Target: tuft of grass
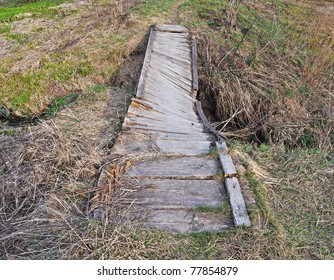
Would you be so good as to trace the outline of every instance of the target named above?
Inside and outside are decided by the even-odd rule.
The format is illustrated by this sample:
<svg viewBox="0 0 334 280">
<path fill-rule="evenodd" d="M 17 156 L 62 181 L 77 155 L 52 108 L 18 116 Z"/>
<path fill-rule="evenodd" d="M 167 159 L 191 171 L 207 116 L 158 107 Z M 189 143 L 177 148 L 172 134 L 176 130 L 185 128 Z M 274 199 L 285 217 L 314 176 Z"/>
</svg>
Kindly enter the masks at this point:
<svg viewBox="0 0 334 280">
<path fill-rule="evenodd" d="M 78 98 L 78 93 L 72 93 L 70 94 L 62 97 L 58 97 L 53 100 L 52 101 L 49 107 L 44 111 L 43 115 L 48 118 L 49 117 L 55 116 L 55 114 L 63 109 L 73 102 Z"/>
<path fill-rule="evenodd" d="M 211 213 L 219 214 L 220 213 L 230 213 L 231 211 L 230 207 L 228 202 L 227 201 L 223 204 L 218 206 L 212 207 L 208 206 L 204 206 L 200 205 L 201 206 L 196 207 L 196 209 L 198 212 Z"/>
</svg>

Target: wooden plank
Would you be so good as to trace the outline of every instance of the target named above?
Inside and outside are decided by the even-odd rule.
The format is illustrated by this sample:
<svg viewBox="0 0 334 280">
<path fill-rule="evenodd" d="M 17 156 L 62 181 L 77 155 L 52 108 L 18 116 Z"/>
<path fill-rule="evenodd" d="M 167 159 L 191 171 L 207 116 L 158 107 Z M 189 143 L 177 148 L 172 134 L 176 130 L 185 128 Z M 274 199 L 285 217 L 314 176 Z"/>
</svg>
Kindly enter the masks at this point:
<svg viewBox="0 0 334 280">
<path fill-rule="evenodd" d="M 180 33 L 188 33 L 188 29 L 180 25 L 173 25 L 161 24 L 157 24 L 153 27 L 154 29 L 154 30 L 162 32 Z"/>
<path fill-rule="evenodd" d="M 186 110 L 180 110 L 178 111 L 174 109 L 176 108 L 171 108 L 171 106 L 169 106 L 169 104 L 162 103 L 162 102 L 159 104 L 153 100 L 149 100 L 145 98 L 145 102 L 151 106 L 155 112 L 161 113 L 164 114 L 173 114 L 179 117 L 184 118 L 198 122 L 198 117 L 195 113 L 191 108 Z"/>
<path fill-rule="evenodd" d="M 190 100 L 193 100 L 193 98 L 190 94 L 191 88 L 191 83 L 179 83 L 176 81 L 174 81 L 169 77 L 165 75 L 159 75 L 159 77 L 153 75 L 149 75 L 151 76 L 147 77 L 147 81 L 150 81 L 152 84 L 152 88 L 159 88 L 165 92 L 170 93 L 168 92 L 172 92 Z M 156 72 L 157 75 L 160 72 Z M 163 87 L 160 86 L 163 85 Z"/>
<path fill-rule="evenodd" d="M 187 100 L 181 99 L 182 98 L 177 98 L 173 95 L 169 96 L 167 94 L 160 97 L 161 98 L 158 97 L 161 92 L 156 90 L 154 91 L 147 88 L 145 90 L 145 100 L 148 100 L 155 103 L 159 103 L 160 101 L 160 104 L 156 104 L 156 106 L 151 106 L 155 109 L 153 110 L 158 110 L 165 113 L 169 112 L 172 113 L 184 112 L 186 116 L 192 117 L 192 118 L 196 119 L 196 115 L 194 111 L 193 113 L 192 107 L 193 107 L 192 103 Z"/>
<path fill-rule="evenodd" d="M 149 212 L 148 220 L 143 223 L 144 227 L 145 226 L 152 229 L 157 229 L 167 231 L 187 233 L 198 232 L 221 232 L 227 229 L 230 225 L 230 221 L 228 217 L 224 217 L 210 213 L 201 213 L 191 209 L 167 210 L 154 209 Z"/>
<path fill-rule="evenodd" d="M 155 59 L 151 62 L 150 66 L 151 68 L 158 67 L 160 66 L 162 69 L 167 70 L 178 75 L 180 75 L 185 79 L 191 81 L 192 81 L 192 77 L 190 69 L 191 68 L 187 65 L 181 65 L 169 60 L 163 59 L 165 58 L 157 57 L 154 52 L 151 56 Z"/>
<path fill-rule="evenodd" d="M 148 111 L 142 110 L 139 113 L 138 109 L 136 112 L 132 110 L 128 112 L 128 117 L 132 118 L 130 119 L 135 119 L 136 117 L 145 118 L 149 120 L 164 122 L 169 123 L 176 123 L 188 126 L 193 126 L 197 128 L 201 128 L 202 132 L 203 130 L 203 125 L 200 123 L 193 120 L 187 119 L 177 116 L 173 114 L 164 114 L 152 111 Z"/>
<path fill-rule="evenodd" d="M 226 178 L 225 181 L 226 188 L 230 203 L 232 209 L 232 213 L 235 225 L 235 226 L 239 227 L 240 226 L 251 226 L 251 223 L 248 214 L 244 199 L 242 195 L 239 183 L 237 177 L 232 177 L 234 178 Z"/>
<path fill-rule="evenodd" d="M 162 178 L 189 179 L 210 179 L 217 174 L 218 168 L 218 162 L 214 159 L 210 158 L 198 157 L 191 157 L 187 157 L 169 158 L 157 158 L 152 160 L 148 160 L 141 162 L 133 163 L 132 167 L 128 170 L 128 175 L 132 177 L 151 177 Z"/>
<path fill-rule="evenodd" d="M 146 153 L 163 153 L 183 155 L 188 156 L 196 156 L 204 154 L 209 153 L 210 147 L 211 142 L 207 141 L 196 141 L 188 140 L 184 141 L 180 140 L 171 140 L 151 139 L 147 140 L 137 139 L 134 137 L 129 138 L 127 134 L 118 138 L 112 150 L 113 154 L 130 155 Z"/>
<path fill-rule="evenodd" d="M 148 125 L 143 124 L 145 123 L 135 122 L 131 122 L 128 117 L 127 117 L 124 122 L 123 126 L 125 127 L 123 128 L 134 128 L 143 129 L 150 130 L 148 129 L 159 131 L 167 132 L 171 133 L 190 134 L 196 134 L 201 133 L 201 130 L 196 128 L 177 126 L 179 127 L 173 126 L 169 126 L 161 124 L 161 125 L 156 124 Z"/>
<path fill-rule="evenodd" d="M 231 156 L 228 154 L 224 154 L 220 153 L 219 155 L 219 159 L 224 173 L 224 176 L 225 178 L 237 176 L 237 172 L 233 163 Z"/>
<path fill-rule="evenodd" d="M 131 104 L 132 107 L 139 107 L 139 106 L 143 107 L 147 110 L 151 110 L 154 108 L 152 107 L 146 102 L 144 101 L 146 100 L 140 99 L 134 97 L 132 98 L 131 99 L 132 103 Z"/>
<path fill-rule="evenodd" d="M 170 153 L 176 153 L 182 155 L 195 156 L 209 153 L 210 152 L 211 142 L 207 141 L 182 141 L 164 140 L 160 140 L 156 139 L 155 142 L 156 146 L 161 150 L 159 151 Z"/>
<path fill-rule="evenodd" d="M 154 75 L 151 75 L 146 79 L 152 81 L 153 79 L 153 84 L 154 86 L 158 86 L 160 84 L 156 84 L 156 82 L 160 82 L 165 85 L 167 85 L 166 91 L 168 92 L 168 88 L 169 86 L 171 87 L 173 86 L 178 92 L 178 90 L 182 90 L 186 92 L 185 96 L 189 96 L 192 97 L 188 94 L 190 93 L 192 88 L 191 84 L 179 83 L 176 81 L 165 75 L 159 75 L 159 77 L 155 77 Z"/>
<path fill-rule="evenodd" d="M 220 206 L 224 203 L 226 194 L 224 189 L 221 184 L 216 181 L 210 180 L 192 180 L 158 179 L 140 179 L 128 181 L 127 180 L 121 181 L 121 184 L 126 185 L 129 189 L 135 188 L 139 190 L 136 196 L 137 204 L 150 208 L 168 209 L 189 208 L 195 208 L 200 206 L 215 207 Z"/>
<path fill-rule="evenodd" d="M 201 106 L 201 102 L 196 100 L 195 103 L 198 114 L 204 125 L 207 129 L 210 132 L 215 135 L 218 139 L 219 140 L 227 140 L 223 135 L 213 128 L 211 124 L 208 121 L 203 111 Z"/>
<path fill-rule="evenodd" d="M 173 60 L 178 60 L 186 62 L 191 60 L 191 57 L 189 51 L 188 53 L 175 50 L 175 47 L 173 50 L 173 46 L 167 47 L 169 46 L 162 46 L 154 45 L 154 48 L 155 52 L 158 52 L 162 54 L 168 55 L 171 57 L 173 57 Z"/>
<path fill-rule="evenodd" d="M 197 44 L 194 42 L 192 42 L 191 47 L 192 65 L 192 72 L 193 90 L 196 91 L 198 90 L 198 79 L 197 62 Z"/>
<path fill-rule="evenodd" d="M 228 149 L 227 145 L 225 141 L 216 141 L 215 143 L 217 148 L 219 152 L 220 153 L 226 155 L 224 154 L 228 154 Z"/>
<path fill-rule="evenodd" d="M 156 71 L 173 78 L 177 80 L 175 81 L 180 81 L 185 84 L 187 85 L 191 84 L 192 80 L 190 71 L 185 71 L 182 69 L 175 66 L 171 65 L 166 62 L 163 64 L 162 64 L 158 61 L 152 61 L 150 65 L 151 68 L 156 68 Z"/>
<path fill-rule="evenodd" d="M 152 27 L 150 33 L 147 47 L 144 60 L 140 77 L 137 88 L 136 96 L 137 98 L 141 98 L 143 95 L 143 94 L 145 79 L 146 78 L 152 51 L 153 44 L 154 38 L 154 32 Z"/>
<path fill-rule="evenodd" d="M 162 118 L 168 118 L 172 115 L 176 122 L 177 122 L 181 121 L 194 123 L 196 127 L 203 127 L 203 125 L 199 122 L 197 117 L 196 116 L 194 117 L 188 116 L 184 114 L 180 114 L 177 112 L 173 114 L 166 112 L 157 111 L 153 109 L 154 110 L 149 110 L 138 108 L 133 106 L 129 106 L 128 112 L 129 116 L 143 116 L 143 117 L 159 119 Z M 149 104 L 151 103 L 146 102 Z"/>
<path fill-rule="evenodd" d="M 228 149 L 226 143 L 227 142 L 217 141 L 216 144 L 216 146 L 219 152 L 219 159 L 224 173 L 224 177 L 226 178 L 229 177 L 233 177 L 237 176 L 237 172 L 232 160 L 231 156 L 228 153 Z"/>
<path fill-rule="evenodd" d="M 152 51 L 152 56 L 156 57 L 155 58 L 155 59 L 160 58 L 160 60 L 169 61 L 167 62 L 172 63 L 175 65 L 180 66 L 178 67 L 182 67 L 185 69 L 191 66 L 191 62 L 192 61 L 178 58 L 176 58 L 170 55 L 170 53 L 166 54 L 158 51 L 154 49 Z"/>
<path fill-rule="evenodd" d="M 161 131 L 151 130 L 145 130 L 132 128 L 128 128 L 128 130 L 124 130 L 122 134 L 127 134 L 129 138 L 133 134 L 140 134 L 145 135 L 149 137 L 153 137 L 155 139 L 173 140 L 178 141 L 191 141 L 195 139 L 199 141 L 209 141 L 211 140 L 208 134 L 202 133 L 173 133 Z"/>
<path fill-rule="evenodd" d="M 182 128 L 184 128 L 184 131 L 197 132 L 203 132 L 203 127 L 199 126 L 195 126 L 193 123 L 189 122 L 181 122 L 177 123 L 172 117 L 169 119 L 160 120 L 158 119 L 148 118 L 137 116 L 133 117 L 128 115 L 125 119 L 124 124 L 124 125 L 128 125 L 135 124 L 147 126 L 147 127 L 158 128 L 158 127 L 163 128 L 167 127 L 173 130 L 178 131 L 182 131 Z"/>
</svg>

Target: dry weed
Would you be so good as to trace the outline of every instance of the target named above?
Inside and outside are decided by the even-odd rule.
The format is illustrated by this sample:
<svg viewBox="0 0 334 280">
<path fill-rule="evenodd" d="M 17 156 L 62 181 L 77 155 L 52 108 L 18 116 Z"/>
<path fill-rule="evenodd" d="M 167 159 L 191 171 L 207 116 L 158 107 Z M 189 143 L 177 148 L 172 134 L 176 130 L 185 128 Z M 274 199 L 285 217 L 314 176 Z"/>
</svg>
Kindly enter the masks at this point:
<svg viewBox="0 0 334 280">
<path fill-rule="evenodd" d="M 200 97 L 208 111 L 216 121 L 214 125 L 228 136 L 232 136 L 251 141 L 260 142 L 266 141 L 286 145 L 292 147 L 300 146 L 309 147 L 314 146 L 327 149 L 332 149 L 334 143 L 333 118 L 333 80 L 334 62 L 333 51 L 334 42 L 333 30 L 327 27 L 334 24 L 332 17 L 323 13 L 312 15 L 304 10 L 298 10 L 300 18 L 288 27 L 278 21 L 275 10 L 269 13 L 268 8 L 262 1 L 241 3 L 237 1 L 231 1 L 225 16 L 229 27 L 224 31 L 225 37 L 223 45 L 216 37 L 204 35 L 199 36 L 200 84 Z M 259 17 L 268 17 L 274 30 L 260 31 L 259 28 L 265 28 L 255 22 L 251 22 L 246 30 L 237 20 L 241 4 L 257 12 Z M 254 37 L 258 38 L 257 45 L 265 32 L 269 32 L 271 37 L 259 46 L 254 46 Z M 288 36 L 295 36 L 296 31 L 288 31 L 283 28 L 299 28 L 299 39 L 294 41 Z M 231 34 L 237 36 L 241 32 L 241 36 L 238 42 L 231 42 Z"/>
<path fill-rule="evenodd" d="M 77 105 L 62 112 L 55 118 L 32 126 L 13 128 L 4 127 L 5 131 L 14 131 L 10 134 L 6 133 L 0 135 L 1 148 L 0 200 L 1 218 L 0 223 L 1 259 L 11 258 L 74 258 L 82 248 L 89 249 L 85 243 L 85 233 L 82 232 L 83 228 L 89 232 L 93 222 L 89 207 L 91 197 L 96 191 L 94 187 L 100 171 L 100 167 L 105 161 L 109 151 L 109 142 L 113 140 L 126 111 L 128 103 L 129 94 L 123 90 L 109 90 L 101 94 L 89 93 L 84 94 L 79 98 Z"/>
</svg>

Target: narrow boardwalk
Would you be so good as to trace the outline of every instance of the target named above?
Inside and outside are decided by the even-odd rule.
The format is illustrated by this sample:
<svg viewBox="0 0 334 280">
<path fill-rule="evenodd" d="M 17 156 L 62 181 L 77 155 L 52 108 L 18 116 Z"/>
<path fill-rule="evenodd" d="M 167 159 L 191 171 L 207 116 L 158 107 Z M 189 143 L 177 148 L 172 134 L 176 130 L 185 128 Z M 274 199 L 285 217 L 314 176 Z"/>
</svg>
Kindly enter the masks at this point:
<svg viewBox="0 0 334 280">
<path fill-rule="evenodd" d="M 214 140 L 208 133 L 204 132 L 203 126 L 195 111 L 194 102 L 191 53 L 191 40 L 187 29 L 181 26 L 167 25 L 156 25 L 151 32 L 145 59 L 136 97 L 133 98 L 123 125 L 123 132 L 118 138 L 112 150 L 113 154 L 123 158 L 129 159 L 129 167 L 118 180 L 123 188 L 129 192 L 123 199 L 123 204 L 129 203 L 128 218 L 136 219 L 146 227 L 181 232 L 222 231 L 233 223 L 226 199 L 221 168 L 217 156 L 210 153 Z"/>
</svg>

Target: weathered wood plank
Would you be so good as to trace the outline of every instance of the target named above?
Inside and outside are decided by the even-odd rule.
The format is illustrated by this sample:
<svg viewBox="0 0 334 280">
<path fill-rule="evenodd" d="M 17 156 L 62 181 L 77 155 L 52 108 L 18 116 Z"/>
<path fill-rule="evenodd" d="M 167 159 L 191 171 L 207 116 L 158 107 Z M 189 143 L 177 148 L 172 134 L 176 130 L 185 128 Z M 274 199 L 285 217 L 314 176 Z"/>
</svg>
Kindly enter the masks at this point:
<svg viewBox="0 0 334 280">
<path fill-rule="evenodd" d="M 219 154 L 219 158 L 224 174 L 224 178 L 231 177 L 237 176 L 237 172 L 233 163 L 231 156 L 229 154 L 225 154 L 221 153 Z"/>
<path fill-rule="evenodd" d="M 158 72 L 164 75 L 166 75 L 170 78 L 174 79 L 176 83 L 182 83 L 188 85 L 192 83 L 191 75 L 190 71 L 183 71 L 179 68 L 171 66 L 166 63 L 167 64 L 158 63 L 160 62 L 156 61 L 151 63 L 151 68 L 155 69 Z"/>
<path fill-rule="evenodd" d="M 140 77 L 137 88 L 136 96 L 137 98 L 141 98 L 143 95 L 144 86 L 145 82 L 145 78 L 147 77 L 147 73 L 149 66 L 149 62 L 150 62 L 153 45 L 154 38 L 155 34 L 154 30 L 151 27 L 151 31 L 150 33 L 147 47 L 144 60 Z"/>
<path fill-rule="evenodd" d="M 161 178 L 168 177 L 166 178 L 185 179 L 210 179 L 217 174 L 218 168 L 218 164 L 217 160 L 209 158 L 197 157 L 180 157 L 178 158 L 164 158 L 160 159 L 148 160 L 141 162 L 134 163 L 128 171 L 128 175 L 134 177 L 154 177 Z"/>
<path fill-rule="evenodd" d="M 136 194 L 137 203 L 146 207 L 163 209 L 194 208 L 201 206 L 214 207 L 222 205 L 225 199 L 225 191 L 221 184 L 216 181 L 210 180 L 186 180 L 164 179 L 139 179 L 135 181 L 121 182 L 129 188 L 135 187 L 139 190 L 137 196 Z"/>
<path fill-rule="evenodd" d="M 131 113 L 136 111 L 134 111 L 128 112 L 128 115 L 131 119 L 142 118 L 154 121 L 156 121 L 164 123 L 175 123 L 183 125 L 188 126 L 199 128 L 203 131 L 203 126 L 202 124 L 198 122 L 194 122 L 194 120 L 187 119 L 183 118 L 170 114 L 163 114 L 152 111 L 144 111 L 138 112 L 138 110 L 137 109 L 137 113 Z"/>
<path fill-rule="evenodd" d="M 160 75 L 159 77 L 154 77 L 156 76 L 152 75 L 146 79 L 148 80 L 146 81 L 151 82 L 151 88 L 154 89 L 156 88 L 159 89 L 159 82 L 160 84 L 161 92 L 162 90 L 167 94 L 172 93 L 177 95 L 181 98 L 186 98 L 193 101 L 193 97 L 189 94 L 189 91 L 191 91 L 191 83 L 179 83 L 176 81 L 171 80 L 168 76 L 164 75 Z"/>
<path fill-rule="evenodd" d="M 178 60 L 186 62 L 189 61 L 190 63 L 191 56 L 190 58 L 190 53 L 179 51 L 174 48 L 173 50 L 171 45 L 170 47 L 164 46 L 155 46 L 154 49 L 156 53 L 158 52 L 162 54 L 168 55 L 174 58 L 172 59 L 174 60 Z"/>
<path fill-rule="evenodd" d="M 198 90 L 198 80 L 197 63 L 197 46 L 195 42 L 192 42 L 191 48 L 192 64 L 192 74 L 193 90 L 196 91 Z"/>
<path fill-rule="evenodd" d="M 190 122 L 194 124 L 195 126 L 199 127 L 203 127 L 203 126 L 198 120 L 196 117 L 192 117 L 184 114 L 180 114 L 176 113 L 175 114 L 171 114 L 167 112 L 162 112 L 154 110 L 155 109 L 150 110 L 144 109 L 138 108 L 134 106 L 130 106 L 132 107 L 129 107 L 128 114 L 131 116 L 140 116 L 150 118 L 161 119 L 168 118 L 172 115 L 176 122 Z"/>
<path fill-rule="evenodd" d="M 190 114 L 188 110 L 182 110 L 176 111 L 175 108 L 171 108 L 169 105 L 162 102 L 160 103 L 162 104 L 157 104 L 155 101 L 149 100 L 145 98 L 145 102 L 150 105 L 153 109 L 155 111 L 164 114 L 173 114 L 179 117 L 183 118 L 183 117 L 188 119 L 190 120 L 194 120 L 194 122 L 198 122 L 198 117 L 193 111 Z"/>
<path fill-rule="evenodd" d="M 174 140 L 162 140 L 158 139 L 142 140 L 134 138 L 133 140 L 131 137 L 131 140 L 124 137 L 119 137 L 112 150 L 114 154 L 126 154 L 126 155 L 146 153 L 153 153 L 155 152 L 171 154 L 170 153 L 187 156 L 196 156 L 204 154 L 210 152 L 210 146 L 211 142 L 207 141 L 196 141 L 188 140 L 190 141 Z"/>
<path fill-rule="evenodd" d="M 162 50 L 161 52 L 157 50 L 153 50 L 153 53 L 157 55 L 158 56 L 165 58 L 168 60 L 184 65 L 191 65 L 191 61 L 190 60 L 177 57 L 174 57 L 169 54 L 171 53 L 164 53 Z"/>
<path fill-rule="evenodd" d="M 182 155 L 193 156 L 205 154 L 210 152 L 211 142 L 207 141 L 186 141 L 188 142 L 183 141 L 161 140 L 155 140 L 155 144 L 159 147 L 160 151 L 170 153 L 176 153 Z"/>
<path fill-rule="evenodd" d="M 157 106 L 161 105 L 163 105 L 159 103 L 167 102 L 172 102 L 168 104 L 169 106 L 178 105 L 178 104 L 182 107 L 187 111 L 192 109 L 193 107 L 193 102 L 190 98 L 186 98 L 182 93 L 180 93 L 176 90 L 168 92 L 164 83 L 161 83 L 161 85 L 159 89 L 151 80 L 147 80 L 147 84 L 146 84 L 144 92 L 144 96 L 145 100 L 149 100 L 155 103 L 158 103 Z"/>
<path fill-rule="evenodd" d="M 218 149 L 219 155 L 219 159 L 224 173 L 224 177 L 226 178 L 229 177 L 233 177 L 237 176 L 237 172 L 232 160 L 231 156 L 228 153 L 228 149 L 226 143 L 227 142 L 217 141 L 216 144 L 216 148 Z"/>
<path fill-rule="evenodd" d="M 165 60 L 160 57 L 156 58 L 156 57 L 155 53 L 154 56 L 152 53 L 152 57 L 154 57 L 154 61 L 151 62 L 150 67 L 153 68 L 158 67 L 171 72 L 175 74 L 180 75 L 186 80 L 191 82 L 192 80 L 191 73 L 188 65 L 186 65 L 186 67 L 181 66 L 171 61 Z"/>
<path fill-rule="evenodd" d="M 208 134 L 202 133 L 174 133 L 162 131 L 150 130 L 132 128 L 128 128 L 128 130 L 124 130 L 123 133 L 129 135 L 130 138 L 132 134 L 140 134 L 155 138 L 156 139 L 172 140 L 179 141 L 191 141 L 195 139 L 199 141 L 211 141 L 210 137 Z"/>
<path fill-rule="evenodd" d="M 227 145 L 225 141 L 216 141 L 215 143 L 217 148 L 219 152 L 220 153 L 226 155 L 224 154 L 228 154 L 228 149 Z"/>
<path fill-rule="evenodd" d="M 251 226 L 251 222 L 250 222 L 246 206 L 243 198 L 238 180 L 236 177 L 232 177 L 234 178 L 226 178 L 225 181 L 226 188 L 230 203 L 232 210 L 233 217 L 235 225 L 236 226 Z"/>
<path fill-rule="evenodd" d="M 173 25 L 161 24 L 157 24 L 153 27 L 154 29 L 154 30 L 163 32 L 180 33 L 188 33 L 188 29 L 180 25 Z"/>
<path fill-rule="evenodd" d="M 187 233 L 196 232 L 221 232 L 225 230 L 229 227 L 230 223 L 229 218 L 209 213 L 202 213 L 195 210 L 188 209 L 184 210 L 182 209 L 178 210 L 154 209 L 149 212 L 148 220 L 144 222 L 144 226 L 153 229 L 157 229 L 167 231 Z"/>
<path fill-rule="evenodd" d="M 155 128 L 167 128 L 172 131 L 179 132 L 186 132 L 184 131 L 190 132 L 199 133 L 203 132 L 203 128 L 194 126 L 190 123 L 175 123 L 175 121 L 171 120 L 165 120 L 163 121 L 159 120 L 149 119 L 141 117 L 132 117 L 128 116 L 125 118 L 124 125 L 127 126 L 138 125 Z"/>
<path fill-rule="evenodd" d="M 199 101 L 195 101 L 196 108 L 200 118 L 202 121 L 204 125 L 207 129 L 210 132 L 215 135 L 218 139 L 219 140 L 227 140 L 223 135 L 213 128 L 211 124 L 208 121 L 203 111 L 201 106 L 201 102 Z"/>
</svg>

